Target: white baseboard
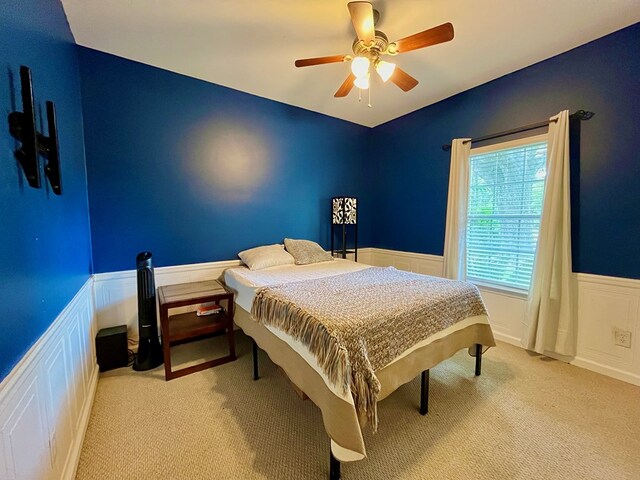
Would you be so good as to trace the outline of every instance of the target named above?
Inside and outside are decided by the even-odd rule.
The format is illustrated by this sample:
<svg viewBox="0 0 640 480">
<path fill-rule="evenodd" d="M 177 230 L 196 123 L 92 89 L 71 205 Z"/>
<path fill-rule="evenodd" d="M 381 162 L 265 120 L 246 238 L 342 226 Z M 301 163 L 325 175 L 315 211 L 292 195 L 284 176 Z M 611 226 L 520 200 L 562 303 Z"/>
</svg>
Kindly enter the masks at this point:
<svg viewBox="0 0 640 480">
<path fill-rule="evenodd" d="M 521 339 L 516 337 L 499 332 L 494 329 L 493 334 L 494 332 L 494 338 L 499 341 L 513 345 L 518 347 L 522 347 L 521 343 Z"/>
<path fill-rule="evenodd" d="M 93 279 L 90 278 L 41 337 L 0 384 L 0 478 L 9 480 L 20 479 L 50 479 L 73 478 L 79 458 L 83 438 L 90 412 L 98 374 L 93 339 L 97 330 L 93 297 Z"/>
<path fill-rule="evenodd" d="M 640 375 L 621 370 L 611 366 L 602 364 L 591 360 L 579 357 L 577 357 L 570 362 L 573 365 L 593 371 L 619 380 L 636 385 L 640 386 Z"/>
</svg>

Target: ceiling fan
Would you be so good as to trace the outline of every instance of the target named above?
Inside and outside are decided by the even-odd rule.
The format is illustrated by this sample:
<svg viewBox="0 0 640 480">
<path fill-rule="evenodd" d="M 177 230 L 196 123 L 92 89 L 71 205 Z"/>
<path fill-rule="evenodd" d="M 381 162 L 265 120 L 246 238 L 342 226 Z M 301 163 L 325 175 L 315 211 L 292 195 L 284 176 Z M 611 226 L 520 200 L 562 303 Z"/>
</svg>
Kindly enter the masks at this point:
<svg viewBox="0 0 640 480">
<path fill-rule="evenodd" d="M 324 64 L 351 61 L 351 73 L 336 92 L 335 97 L 346 97 L 354 86 L 364 90 L 369 88 L 370 80 L 370 70 L 372 66 L 384 82 L 390 80 L 405 92 L 409 91 L 418 84 L 418 80 L 408 74 L 393 63 L 384 61 L 380 58 L 385 55 L 391 56 L 446 42 L 452 40 L 454 36 L 454 32 L 452 23 L 447 23 L 401 39 L 390 43 L 385 33 L 374 29 L 380 14 L 370 2 L 360 1 L 347 3 L 353 25 L 357 35 L 352 47 L 353 55 L 339 55 L 295 60 L 295 67 L 303 67 Z"/>
</svg>

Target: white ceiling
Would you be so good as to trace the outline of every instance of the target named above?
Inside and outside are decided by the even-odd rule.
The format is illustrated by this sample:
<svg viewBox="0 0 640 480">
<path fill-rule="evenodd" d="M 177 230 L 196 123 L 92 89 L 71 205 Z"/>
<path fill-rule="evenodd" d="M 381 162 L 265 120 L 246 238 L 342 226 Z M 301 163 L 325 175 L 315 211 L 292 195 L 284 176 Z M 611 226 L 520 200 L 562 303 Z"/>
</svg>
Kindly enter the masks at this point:
<svg viewBox="0 0 640 480">
<path fill-rule="evenodd" d="M 421 82 L 407 94 L 392 84 L 374 83 L 372 89 L 373 109 L 358 101 L 357 88 L 346 98 L 334 99 L 333 94 L 349 73 L 349 64 L 340 63 L 295 69 L 294 60 L 301 58 L 352 53 L 350 47 L 354 37 L 345 0 L 62 0 L 76 41 L 81 45 L 281 102 L 372 127 L 547 58 L 640 21 L 640 0 L 380 0 L 371 2 L 382 15 L 376 27 L 393 40 L 451 21 L 454 25 L 455 37 L 451 42 L 399 55 L 393 61 Z"/>
</svg>

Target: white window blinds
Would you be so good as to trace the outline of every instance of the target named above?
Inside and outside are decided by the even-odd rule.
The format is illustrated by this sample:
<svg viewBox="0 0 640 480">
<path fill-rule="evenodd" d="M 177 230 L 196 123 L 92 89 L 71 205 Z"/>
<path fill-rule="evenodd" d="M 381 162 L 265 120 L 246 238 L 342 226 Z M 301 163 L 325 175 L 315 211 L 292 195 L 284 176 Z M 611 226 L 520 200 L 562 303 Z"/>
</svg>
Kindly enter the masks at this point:
<svg viewBox="0 0 640 480">
<path fill-rule="evenodd" d="M 467 277 L 471 280 L 524 290 L 529 290 L 537 244 L 546 173 L 547 141 L 538 141 L 509 148 L 495 149 L 476 154 L 470 153 L 470 182 L 467 236 Z"/>
</svg>

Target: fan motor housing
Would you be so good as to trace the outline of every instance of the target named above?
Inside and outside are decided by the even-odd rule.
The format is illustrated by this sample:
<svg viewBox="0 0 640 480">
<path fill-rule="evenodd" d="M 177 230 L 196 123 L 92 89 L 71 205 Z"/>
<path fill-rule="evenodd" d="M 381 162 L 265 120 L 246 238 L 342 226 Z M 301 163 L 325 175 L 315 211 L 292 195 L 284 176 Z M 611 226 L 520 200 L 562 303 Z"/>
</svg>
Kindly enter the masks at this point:
<svg viewBox="0 0 640 480">
<path fill-rule="evenodd" d="M 375 37 L 371 45 L 367 45 L 362 41 L 356 38 L 352 46 L 352 49 L 355 56 L 361 56 L 374 59 L 385 53 L 389 45 L 388 37 L 381 31 L 375 30 Z"/>
</svg>

